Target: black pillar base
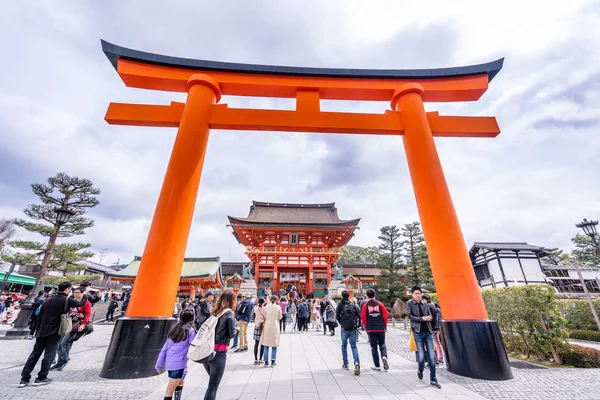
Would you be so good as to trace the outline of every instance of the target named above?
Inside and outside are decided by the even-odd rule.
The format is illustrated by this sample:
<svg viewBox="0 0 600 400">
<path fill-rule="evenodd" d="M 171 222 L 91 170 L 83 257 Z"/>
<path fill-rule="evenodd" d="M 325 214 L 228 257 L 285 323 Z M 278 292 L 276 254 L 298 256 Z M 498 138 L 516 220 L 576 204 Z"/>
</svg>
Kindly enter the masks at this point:
<svg viewBox="0 0 600 400">
<path fill-rule="evenodd" d="M 166 340 L 168 331 L 176 320 L 174 318 L 126 317 L 117 320 L 101 372 L 99 377 L 111 379 L 131 379 L 149 377 L 158 374 L 154 368 L 159 354 Z"/>
<path fill-rule="evenodd" d="M 30 333 L 29 322 L 34 312 L 35 307 L 33 303 L 23 303 L 20 310 L 16 320 L 15 320 L 13 328 L 7 331 L 3 339 L 9 340 L 14 339 L 27 339 Z"/>
<path fill-rule="evenodd" d="M 442 321 L 441 338 L 443 345 L 447 370 L 455 374 L 472 378 L 488 380 L 511 380 L 513 376 L 498 324 L 494 321 L 447 321 Z"/>
</svg>

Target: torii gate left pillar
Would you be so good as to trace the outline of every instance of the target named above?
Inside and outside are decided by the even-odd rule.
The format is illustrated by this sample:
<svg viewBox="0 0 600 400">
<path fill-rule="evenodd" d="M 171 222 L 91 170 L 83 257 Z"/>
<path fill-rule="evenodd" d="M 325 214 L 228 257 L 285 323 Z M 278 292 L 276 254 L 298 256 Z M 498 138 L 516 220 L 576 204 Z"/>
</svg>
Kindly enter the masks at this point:
<svg viewBox="0 0 600 400">
<path fill-rule="evenodd" d="M 173 58 L 126 49 L 103 42 L 103 49 L 127 86 L 149 89 L 188 92 L 186 103 L 160 106 L 111 103 L 105 119 L 110 123 L 125 125 L 179 127 L 178 131 L 126 316 L 117 322 L 101 373 L 102 377 L 122 379 L 155 375 L 154 364 L 173 320 L 171 316 L 194 210 L 210 129 L 222 129 L 399 135 L 404 135 L 404 145 L 420 217 L 440 303 L 444 313 L 443 340 L 448 370 L 461 375 L 477 378 L 499 380 L 513 378 L 497 323 L 488 319 L 434 142 L 434 137 L 494 137 L 500 132 L 494 117 L 443 117 L 435 113 L 425 113 L 424 101 L 470 101 L 479 99 L 502 66 L 502 60 L 477 66 L 431 70 L 342 70 L 278 67 L 223 63 Z M 297 98 L 296 111 L 237 109 L 217 104 L 222 94 L 229 95 Z M 320 111 L 320 99 L 390 101 L 393 109 L 380 114 L 334 113 Z"/>
</svg>

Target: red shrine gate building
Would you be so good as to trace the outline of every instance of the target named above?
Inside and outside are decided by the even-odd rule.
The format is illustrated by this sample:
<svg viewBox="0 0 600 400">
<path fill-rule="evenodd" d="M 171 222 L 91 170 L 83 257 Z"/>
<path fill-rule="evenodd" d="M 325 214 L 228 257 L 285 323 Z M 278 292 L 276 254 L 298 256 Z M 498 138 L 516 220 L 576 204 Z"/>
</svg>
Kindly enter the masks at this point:
<svg viewBox="0 0 600 400">
<path fill-rule="evenodd" d="M 275 292 L 280 289 L 286 289 L 290 284 L 296 286 L 300 293 L 322 296 L 331 280 L 332 272 L 331 268 L 341 255 L 340 248 L 349 242 L 358 226 L 360 219 L 344 220 L 339 218 L 335 203 L 319 204 L 297 204 L 267 203 L 253 201 L 248 217 L 244 218 L 228 217 L 235 236 L 240 244 L 246 246 L 246 253 L 254 265 L 254 275 L 258 289 L 270 287 Z"/>
</svg>

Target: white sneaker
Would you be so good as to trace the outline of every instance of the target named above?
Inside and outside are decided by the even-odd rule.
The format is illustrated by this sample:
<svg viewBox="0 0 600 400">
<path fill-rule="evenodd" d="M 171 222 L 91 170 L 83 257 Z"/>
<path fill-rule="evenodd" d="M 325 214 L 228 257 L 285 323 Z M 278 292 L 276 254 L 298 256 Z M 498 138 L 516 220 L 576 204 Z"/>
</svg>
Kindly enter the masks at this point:
<svg viewBox="0 0 600 400">
<path fill-rule="evenodd" d="M 389 370 L 389 364 L 387 358 L 388 357 L 383 357 L 382 360 L 384 370 L 387 371 Z"/>
<path fill-rule="evenodd" d="M 381 371 L 381 368 L 380 367 L 372 366 L 371 369 L 375 371 Z"/>
</svg>

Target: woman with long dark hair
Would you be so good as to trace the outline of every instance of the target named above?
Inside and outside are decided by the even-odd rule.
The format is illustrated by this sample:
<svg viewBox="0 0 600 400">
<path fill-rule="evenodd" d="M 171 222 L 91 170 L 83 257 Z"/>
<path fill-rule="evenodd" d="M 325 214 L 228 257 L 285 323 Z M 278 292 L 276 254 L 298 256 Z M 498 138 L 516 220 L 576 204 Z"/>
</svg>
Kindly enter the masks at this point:
<svg viewBox="0 0 600 400">
<path fill-rule="evenodd" d="M 254 356 L 255 360 L 253 364 L 258 365 L 262 364 L 262 360 L 264 351 L 264 346 L 260 345 L 260 340 L 264 326 L 264 322 L 266 317 L 266 312 L 264 308 L 265 299 L 261 297 L 258 300 L 257 305 L 254 310 L 255 318 L 255 326 L 254 333 L 253 337 L 255 341 L 254 348 Z M 260 358 L 258 353 L 259 345 L 260 347 Z"/>
<path fill-rule="evenodd" d="M 231 340 L 237 334 L 237 329 L 233 311 L 235 298 L 236 296 L 232 290 L 225 290 L 219 297 L 215 306 L 212 312 L 213 315 L 219 318 L 215 330 L 215 355 L 213 359 L 203 363 L 205 369 L 209 375 L 209 382 L 207 390 L 205 394 L 204 400 L 214 400 L 221 380 L 224 373 L 228 348 Z"/>
<path fill-rule="evenodd" d="M 159 374 L 166 369 L 168 373 L 169 380 L 164 399 L 169 400 L 180 400 L 187 371 L 187 353 L 191 343 L 194 339 L 196 333 L 193 327 L 195 314 L 191 308 L 182 312 L 178 322 L 172 327 L 168 333 L 167 340 L 160 353 L 156 363 L 155 368 Z"/>
</svg>

